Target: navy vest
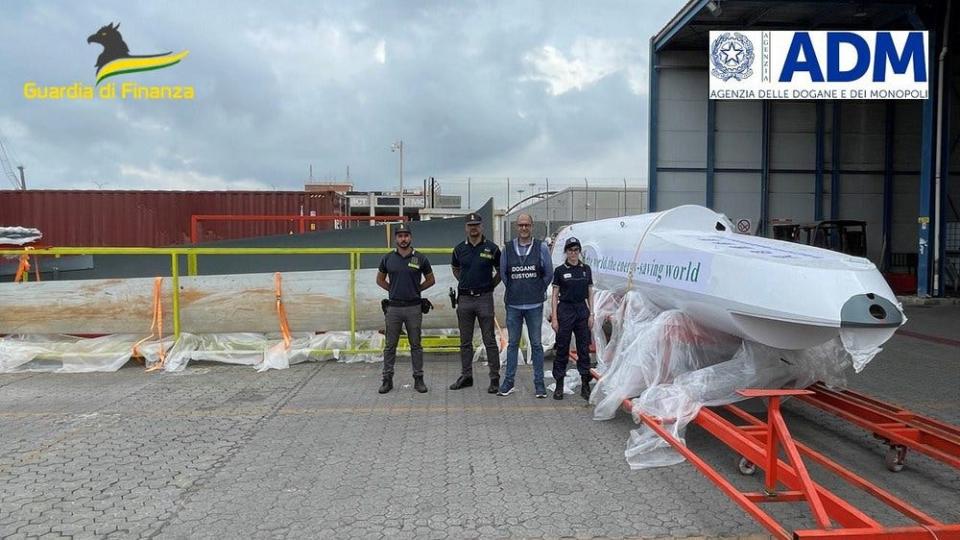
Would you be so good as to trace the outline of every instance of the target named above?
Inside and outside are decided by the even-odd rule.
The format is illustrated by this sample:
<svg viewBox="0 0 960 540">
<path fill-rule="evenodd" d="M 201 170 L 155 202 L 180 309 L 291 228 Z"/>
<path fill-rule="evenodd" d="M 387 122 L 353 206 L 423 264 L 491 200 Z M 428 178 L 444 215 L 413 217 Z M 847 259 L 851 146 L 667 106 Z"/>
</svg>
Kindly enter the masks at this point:
<svg viewBox="0 0 960 540">
<path fill-rule="evenodd" d="M 541 240 L 534 239 L 526 256 L 518 255 L 513 241 L 508 243 L 502 254 L 506 259 L 506 273 L 509 278 L 509 284 L 506 288 L 504 301 L 506 305 L 514 305 L 535 304 L 544 302 L 545 285 L 543 278 L 546 272 L 541 256 Z"/>
</svg>

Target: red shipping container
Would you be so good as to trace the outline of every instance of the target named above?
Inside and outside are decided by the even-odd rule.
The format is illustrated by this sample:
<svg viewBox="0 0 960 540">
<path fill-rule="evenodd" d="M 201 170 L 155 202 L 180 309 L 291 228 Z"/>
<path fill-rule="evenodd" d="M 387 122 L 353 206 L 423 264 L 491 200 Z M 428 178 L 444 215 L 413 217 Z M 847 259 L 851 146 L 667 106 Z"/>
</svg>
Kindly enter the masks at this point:
<svg viewBox="0 0 960 540">
<path fill-rule="evenodd" d="M 281 215 L 345 215 L 347 202 L 345 196 L 332 192 L 274 191 L 158 191 L 28 190 L 24 191 L 0 190 L 0 226 L 20 226 L 37 228 L 44 234 L 39 243 L 50 246 L 143 247 L 157 247 L 190 243 L 191 216 L 202 214 Z M 199 241 L 203 242 L 260 236 L 296 233 L 300 230 L 297 222 L 264 221 L 260 222 L 219 222 L 201 223 Z M 333 222 L 317 222 L 315 230 L 333 229 Z"/>
</svg>

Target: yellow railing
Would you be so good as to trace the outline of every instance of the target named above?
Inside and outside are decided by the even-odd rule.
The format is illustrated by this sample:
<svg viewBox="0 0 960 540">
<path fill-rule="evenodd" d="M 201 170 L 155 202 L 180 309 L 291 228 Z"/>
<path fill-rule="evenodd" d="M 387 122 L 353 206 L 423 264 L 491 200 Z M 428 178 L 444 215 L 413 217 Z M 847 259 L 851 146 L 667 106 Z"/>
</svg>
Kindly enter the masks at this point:
<svg viewBox="0 0 960 540">
<path fill-rule="evenodd" d="M 172 280 L 172 304 L 174 335 L 178 339 L 181 333 L 180 316 L 180 300 L 179 285 L 180 269 L 179 256 L 187 257 L 187 276 L 196 276 L 198 271 L 198 256 L 233 255 L 344 255 L 348 257 L 350 274 L 349 293 L 350 319 L 350 349 L 338 351 L 347 354 L 364 354 L 381 353 L 383 349 L 357 348 L 356 337 L 356 272 L 360 269 L 361 255 L 380 255 L 390 252 L 390 248 L 236 248 L 182 247 L 150 248 L 134 247 L 56 247 L 48 248 L 9 250 L 0 250 L 0 255 L 29 256 L 41 255 L 57 257 L 79 255 L 145 255 L 170 257 L 170 276 Z M 424 248 L 416 247 L 417 251 L 426 254 L 451 254 L 452 248 Z M 424 352 L 453 352 L 459 349 L 452 347 L 424 347 Z M 333 350 L 312 350 L 314 354 L 333 354 Z"/>
</svg>

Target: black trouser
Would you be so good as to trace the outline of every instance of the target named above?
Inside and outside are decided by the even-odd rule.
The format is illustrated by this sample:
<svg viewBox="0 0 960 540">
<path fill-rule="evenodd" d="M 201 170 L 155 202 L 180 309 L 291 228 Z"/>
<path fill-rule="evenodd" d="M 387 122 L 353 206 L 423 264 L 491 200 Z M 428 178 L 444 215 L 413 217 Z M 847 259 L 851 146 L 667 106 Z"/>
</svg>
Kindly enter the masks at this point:
<svg viewBox="0 0 960 540">
<path fill-rule="evenodd" d="M 494 307 L 493 292 L 487 292 L 479 296 L 459 295 L 457 310 L 460 338 L 461 372 L 462 376 L 472 376 L 472 365 L 474 352 L 473 341 L 475 321 L 479 321 L 483 344 L 485 348 L 488 362 L 490 380 L 499 380 L 499 351 L 495 334 Z"/>
<path fill-rule="evenodd" d="M 589 310 L 586 302 L 573 303 L 559 302 L 557 310 L 558 324 L 558 330 L 556 336 L 556 355 L 553 365 L 552 372 L 556 381 L 565 376 L 567 368 L 571 337 L 571 333 L 576 336 L 577 354 L 577 369 L 581 376 L 590 375 L 590 362 L 589 347 L 591 340 L 589 324 Z"/>
<path fill-rule="evenodd" d="M 385 318 L 385 345 L 383 357 L 383 377 L 393 377 L 397 345 L 399 341 L 402 326 L 405 325 L 410 346 L 414 378 L 423 376 L 423 352 L 421 344 L 421 335 L 422 313 L 420 304 L 412 306 L 388 306 Z"/>
</svg>

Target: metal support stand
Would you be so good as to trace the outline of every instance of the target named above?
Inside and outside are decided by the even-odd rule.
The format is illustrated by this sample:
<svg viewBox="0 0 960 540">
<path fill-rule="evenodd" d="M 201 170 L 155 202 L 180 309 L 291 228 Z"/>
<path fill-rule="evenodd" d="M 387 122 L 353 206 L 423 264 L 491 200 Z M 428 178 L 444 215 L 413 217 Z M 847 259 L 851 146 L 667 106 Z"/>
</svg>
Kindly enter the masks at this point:
<svg viewBox="0 0 960 540">
<path fill-rule="evenodd" d="M 728 446 L 739 455 L 740 473 L 751 475 L 760 467 L 765 473 L 763 490 L 759 492 L 743 492 L 662 426 L 673 420 L 656 418 L 642 413 L 634 414 L 631 399 L 624 399 L 621 407 L 660 436 L 776 538 L 787 539 L 834 537 L 865 539 L 883 537 L 909 539 L 960 539 L 960 524 L 944 524 L 821 454 L 793 440 L 780 411 L 780 399 L 785 396 L 797 396 L 802 399 L 817 394 L 815 390 L 784 390 L 749 389 L 738 392 L 745 397 L 768 398 L 768 418 L 766 423 L 739 408 L 731 405 L 723 408 L 743 421 L 746 425 L 737 425 L 707 407 L 702 408 L 693 422 Z M 899 527 L 886 527 L 812 479 L 801 456 L 807 457 L 853 486 L 867 493 L 917 523 L 913 526 Z M 759 505 L 772 502 L 805 502 L 809 509 L 817 528 L 789 531 Z M 787 461 L 779 459 L 779 450 L 782 446 Z M 594 369 L 593 374 L 598 380 L 601 376 Z"/>
<path fill-rule="evenodd" d="M 907 449 L 912 449 L 960 470 L 960 428 L 928 417 L 916 414 L 901 408 L 849 390 L 831 390 L 821 383 L 810 386 L 811 393 L 800 397 L 802 401 L 850 422 L 868 431 L 889 446 L 884 459 L 888 469 L 897 473 L 903 468 Z"/>
</svg>

